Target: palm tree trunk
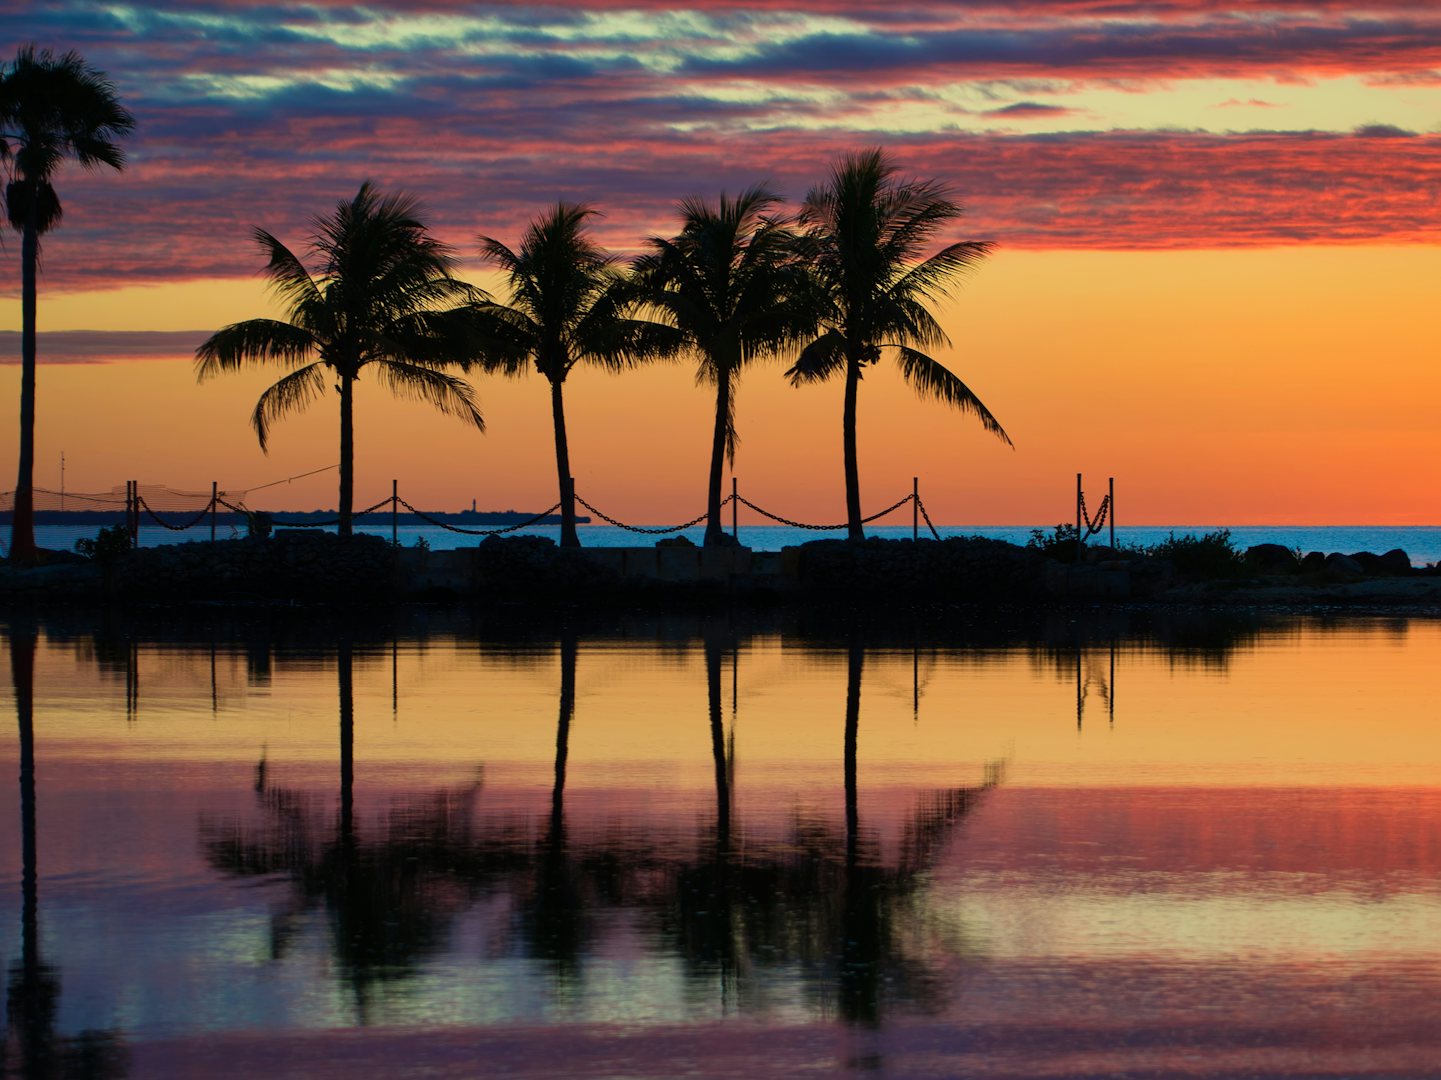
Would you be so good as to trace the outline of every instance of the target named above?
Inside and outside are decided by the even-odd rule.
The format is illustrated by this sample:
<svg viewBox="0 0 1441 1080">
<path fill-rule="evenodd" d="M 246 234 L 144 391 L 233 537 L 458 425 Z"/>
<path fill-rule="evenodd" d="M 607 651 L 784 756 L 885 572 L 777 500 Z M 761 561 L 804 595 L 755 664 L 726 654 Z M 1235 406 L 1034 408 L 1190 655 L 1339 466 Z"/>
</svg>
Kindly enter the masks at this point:
<svg viewBox="0 0 1441 1080">
<path fill-rule="evenodd" d="M 576 530 L 574 492 L 572 488 L 562 391 L 564 379 L 553 379 L 551 383 L 552 409 L 562 520 L 560 546 L 564 548 L 576 548 L 580 546 Z"/>
<path fill-rule="evenodd" d="M 849 540 L 856 541 L 864 539 L 859 488 L 857 449 L 857 405 L 860 364 L 849 356 L 846 362 L 846 377 L 843 416 L 843 452 L 846 492 L 846 503 Z"/>
<path fill-rule="evenodd" d="M 341 537 L 351 537 L 353 530 L 352 518 L 354 477 L 353 379 L 342 372 L 340 380 L 340 444 L 339 517 L 338 532 Z"/>
<path fill-rule="evenodd" d="M 725 455 L 728 420 L 730 410 L 731 380 L 729 371 L 722 371 L 717 381 L 716 413 L 708 483 L 707 508 L 707 522 L 704 544 L 710 546 L 719 543 L 724 534 L 721 516 L 721 493 L 723 466 Z"/>
<path fill-rule="evenodd" d="M 36 396 L 37 333 L 38 195 L 32 191 L 22 239 L 22 361 L 19 428 L 20 434 L 18 473 L 14 499 L 10 553 L 12 563 L 28 564 L 34 562 L 37 556 L 34 534 L 33 487 Z"/>
<path fill-rule="evenodd" d="M 854 867 L 858 852 L 859 831 L 857 765 L 858 732 L 864 649 L 858 641 L 852 640 L 848 650 L 846 707 L 844 741 L 844 772 L 847 866 Z"/>
</svg>

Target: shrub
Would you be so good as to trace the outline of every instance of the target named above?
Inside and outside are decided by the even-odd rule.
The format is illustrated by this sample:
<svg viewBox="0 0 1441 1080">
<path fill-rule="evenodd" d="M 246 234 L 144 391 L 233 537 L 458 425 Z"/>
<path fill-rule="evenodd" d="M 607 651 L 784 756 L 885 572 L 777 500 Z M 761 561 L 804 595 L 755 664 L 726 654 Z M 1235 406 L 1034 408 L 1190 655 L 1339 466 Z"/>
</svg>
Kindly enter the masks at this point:
<svg viewBox="0 0 1441 1080">
<path fill-rule="evenodd" d="M 1169 560 L 1182 575 L 1199 578 L 1225 578 L 1239 575 L 1243 567 L 1243 555 L 1235 548 L 1229 529 L 1221 529 L 1198 536 L 1190 534 L 1177 537 L 1173 532 L 1164 540 L 1151 547 L 1148 552 L 1151 556 Z"/>
<path fill-rule="evenodd" d="M 131 549 L 131 537 L 128 529 L 123 524 L 102 528 L 94 538 L 80 538 L 75 542 L 74 549 L 78 554 L 104 565 L 111 565 L 122 555 Z"/>
<path fill-rule="evenodd" d="M 1031 529 L 1031 537 L 1025 545 L 1027 549 L 1038 551 L 1047 557 L 1058 561 L 1067 562 L 1075 562 L 1077 547 L 1077 530 L 1075 524 L 1064 523 L 1055 525 L 1052 534 L 1048 535 L 1041 529 Z"/>
</svg>

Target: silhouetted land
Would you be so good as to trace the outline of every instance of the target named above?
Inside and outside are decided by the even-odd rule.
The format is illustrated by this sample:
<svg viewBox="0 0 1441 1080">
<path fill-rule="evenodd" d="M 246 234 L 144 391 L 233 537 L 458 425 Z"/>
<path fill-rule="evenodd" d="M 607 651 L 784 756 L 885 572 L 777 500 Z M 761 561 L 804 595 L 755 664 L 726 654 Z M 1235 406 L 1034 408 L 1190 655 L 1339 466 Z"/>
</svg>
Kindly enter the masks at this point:
<svg viewBox="0 0 1441 1080">
<path fill-rule="evenodd" d="M 1088 548 L 1077 561 L 1073 545 L 1026 546 L 976 537 L 936 541 L 822 540 L 770 553 L 669 544 L 633 549 L 566 549 L 537 537 L 490 538 L 473 548 L 439 551 L 395 547 L 379 537 L 293 532 L 275 536 L 120 551 L 86 560 L 62 552 L 35 569 L 0 567 L 0 608 L 39 608 L 74 605 L 122 609 L 196 604 L 385 607 L 417 602 L 458 606 L 535 605 L 616 612 L 634 608 L 815 607 L 904 612 L 945 611 L 969 605 L 1236 604 L 1401 606 L 1420 611 L 1441 611 L 1441 576 L 1434 567 L 1413 569 L 1404 552 L 1306 555 L 1267 545 L 1242 553 L 1194 545 L 1163 553 Z"/>
</svg>

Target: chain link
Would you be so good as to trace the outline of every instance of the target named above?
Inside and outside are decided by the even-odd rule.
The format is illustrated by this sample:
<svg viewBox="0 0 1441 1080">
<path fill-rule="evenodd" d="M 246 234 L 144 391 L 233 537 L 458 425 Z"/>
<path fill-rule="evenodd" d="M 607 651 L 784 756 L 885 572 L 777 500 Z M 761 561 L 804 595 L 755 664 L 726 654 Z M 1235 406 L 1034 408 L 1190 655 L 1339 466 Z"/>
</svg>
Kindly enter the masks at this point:
<svg viewBox="0 0 1441 1080">
<path fill-rule="evenodd" d="M 153 510 L 142 496 L 138 499 L 138 503 L 155 523 L 165 529 L 177 532 L 184 532 L 197 525 L 211 512 L 214 502 L 210 502 L 191 520 L 183 525 L 177 525 L 166 522 Z"/>
<path fill-rule="evenodd" d="M 916 495 L 916 503 L 921 515 L 935 540 L 939 541 L 941 538 L 937 530 L 933 524 L 924 506 L 923 502 Z"/>
<path fill-rule="evenodd" d="M 821 525 L 801 522 L 770 513 L 743 497 L 737 496 L 739 502 L 754 511 L 769 519 L 790 527 L 813 531 L 835 531 L 847 528 L 848 524 Z M 899 501 L 883 510 L 861 519 L 861 524 L 866 524 L 888 515 L 911 501 L 914 496 L 909 494 Z"/>
<path fill-rule="evenodd" d="M 398 503 L 423 521 L 447 531 L 465 535 L 478 536 L 487 536 L 500 535 L 522 529 L 534 525 L 561 508 L 559 503 L 527 520 L 510 526 L 485 530 L 474 530 L 452 525 L 431 516 L 419 510 L 403 499 L 397 498 Z"/>
<path fill-rule="evenodd" d="M 1111 498 L 1109 494 L 1105 496 L 1097 511 L 1094 521 L 1090 517 L 1087 507 L 1084 492 L 1080 492 L 1079 502 L 1081 517 L 1086 529 L 1083 539 L 1087 539 L 1099 533 L 1104 526 L 1110 507 Z"/>
<path fill-rule="evenodd" d="M 663 535 L 679 532 L 697 525 L 706 520 L 709 515 L 708 511 L 689 521 L 673 527 L 642 527 L 626 524 L 603 513 L 577 494 L 575 500 L 596 516 L 609 524 L 631 532 L 650 535 Z M 719 508 L 727 505 L 737 496 L 731 495 L 721 500 Z"/>
</svg>

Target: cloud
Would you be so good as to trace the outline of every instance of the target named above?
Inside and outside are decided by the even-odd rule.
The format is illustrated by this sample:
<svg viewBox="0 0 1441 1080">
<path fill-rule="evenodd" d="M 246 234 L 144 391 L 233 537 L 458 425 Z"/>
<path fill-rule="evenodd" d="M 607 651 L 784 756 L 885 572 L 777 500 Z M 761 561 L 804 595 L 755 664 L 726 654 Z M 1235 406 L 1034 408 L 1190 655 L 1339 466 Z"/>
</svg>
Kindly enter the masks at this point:
<svg viewBox="0 0 1441 1080">
<path fill-rule="evenodd" d="M 1056 117 L 1076 114 L 1078 110 L 1065 106 L 1027 101 L 1024 101 L 985 111 L 985 115 L 1021 117 Z"/>
<path fill-rule="evenodd" d="M 1244 101 L 1234 98 L 1211 105 L 1212 108 L 1248 107 L 1253 108 L 1274 108 L 1281 107 L 1274 103 L 1254 98 Z"/>
<path fill-rule="evenodd" d="M 209 335 L 210 331 L 52 331 L 38 333 L 37 355 L 44 364 L 74 364 L 107 363 L 132 360 L 165 359 L 193 355 L 195 350 Z M 21 334 L 17 331 L 0 331 L 0 364 L 19 364 L 21 357 Z"/>
</svg>

